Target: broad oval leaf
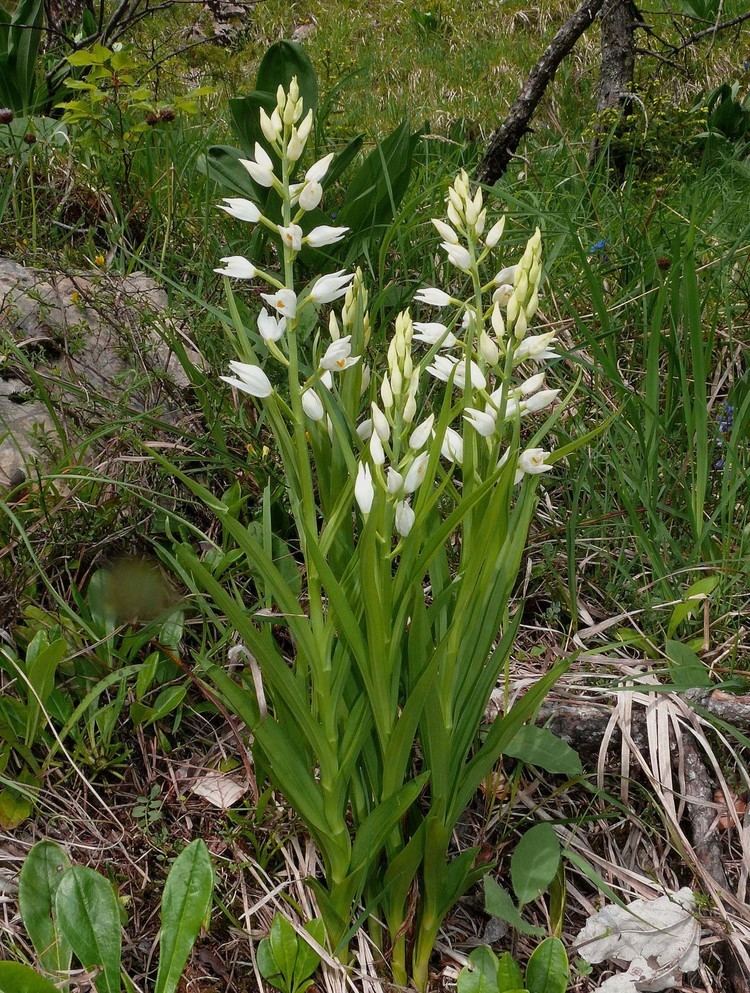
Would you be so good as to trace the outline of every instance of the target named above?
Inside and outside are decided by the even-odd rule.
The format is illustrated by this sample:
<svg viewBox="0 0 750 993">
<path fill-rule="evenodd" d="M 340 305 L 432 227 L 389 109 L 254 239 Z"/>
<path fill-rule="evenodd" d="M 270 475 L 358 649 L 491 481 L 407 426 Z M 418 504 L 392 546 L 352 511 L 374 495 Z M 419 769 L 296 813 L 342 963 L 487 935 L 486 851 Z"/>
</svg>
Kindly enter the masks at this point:
<svg viewBox="0 0 750 993">
<path fill-rule="evenodd" d="M 561 854 L 558 838 L 552 826 L 546 822 L 535 825 L 524 834 L 514 851 L 511 860 L 511 878 L 514 891 L 521 905 L 525 904 L 536 898 L 547 889 L 554 878 L 560 862 Z"/>
<path fill-rule="evenodd" d="M 188 845 L 173 863 L 165 884 L 161 909 L 160 960 L 154 993 L 174 993 L 191 950 L 211 906 L 214 878 L 209 852 L 204 842 L 199 838 Z"/>
<path fill-rule="evenodd" d="M 55 914 L 61 931 L 72 947 L 74 954 L 87 970 L 102 969 L 95 981 L 96 989 L 101 993 L 120 993 L 121 923 L 117 897 L 111 884 L 101 875 L 92 869 L 76 866 L 65 871 L 55 896 Z"/>
<path fill-rule="evenodd" d="M 532 954 L 527 965 L 526 974 L 526 986 L 530 993 L 566 993 L 569 982 L 569 968 L 567 956 L 565 949 L 559 938 L 549 937 L 542 941 Z"/>
<path fill-rule="evenodd" d="M 25 965 L 13 962 L 0 962 L 0 993 L 59 993 L 56 987 L 48 980 L 39 975 L 36 971 Z"/>
<path fill-rule="evenodd" d="M 503 750 L 504 754 L 554 774 L 562 774 L 572 777 L 580 775 L 583 769 L 578 753 L 568 744 L 548 729 L 525 724 L 518 732 L 508 746 Z"/>
<path fill-rule="evenodd" d="M 50 972 L 64 972 L 69 971 L 72 953 L 71 947 L 60 931 L 55 919 L 54 908 L 55 895 L 65 870 L 71 865 L 68 856 L 60 846 L 51 841 L 42 841 L 33 846 L 25 860 L 20 873 L 18 897 L 22 919 L 43 968 Z"/>
<path fill-rule="evenodd" d="M 296 76 L 304 106 L 303 110 L 305 115 L 309 109 L 316 110 L 318 103 L 318 86 L 316 74 L 312 63 L 301 45 L 290 41 L 282 40 L 270 46 L 263 58 L 259 67 L 256 79 L 256 90 L 275 95 L 280 84 L 286 91 L 292 79 Z"/>
</svg>

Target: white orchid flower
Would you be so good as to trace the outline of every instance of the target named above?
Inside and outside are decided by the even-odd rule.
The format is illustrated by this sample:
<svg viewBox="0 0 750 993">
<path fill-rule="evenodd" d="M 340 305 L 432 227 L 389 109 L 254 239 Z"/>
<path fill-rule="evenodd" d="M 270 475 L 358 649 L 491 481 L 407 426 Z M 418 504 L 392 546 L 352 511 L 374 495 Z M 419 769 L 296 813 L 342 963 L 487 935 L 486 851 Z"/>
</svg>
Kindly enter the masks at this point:
<svg viewBox="0 0 750 993">
<path fill-rule="evenodd" d="M 366 418 L 356 427 L 356 433 L 360 440 L 364 442 L 368 441 L 372 435 L 373 431 L 373 423 L 371 418 Z"/>
<path fill-rule="evenodd" d="M 519 390 L 522 396 L 528 396 L 539 391 L 544 384 L 545 373 L 541 372 L 527 379 L 519 385 Z"/>
<path fill-rule="evenodd" d="M 502 268 L 495 276 L 493 282 L 499 287 L 508 284 L 513 285 L 519 269 L 518 264 Z"/>
<path fill-rule="evenodd" d="M 447 242 L 442 242 L 441 246 L 446 253 L 449 261 L 460 270 L 464 272 L 468 272 L 471 266 L 471 256 L 469 250 L 464 246 Z"/>
<path fill-rule="evenodd" d="M 441 308 L 449 305 L 453 302 L 453 298 L 448 294 L 438 288 L 430 287 L 418 290 L 414 298 L 419 302 L 434 306 Z"/>
<path fill-rule="evenodd" d="M 220 376 L 220 379 L 239 390 L 252 396 L 261 398 L 269 396 L 273 390 L 270 380 L 259 366 L 231 360 L 229 364 L 231 370 L 235 375 L 231 377 Z"/>
<path fill-rule="evenodd" d="M 301 251 L 303 234 L 301 227 L 293 223 L 288 226 L 279 226 L 278 231 L 284 245 L 296 252 Z"/>
<path fill-rule="evenodd" d="M 513 286 L 510 284 L 502 284 L 493 292 L 492 301 L 500 307 L 506 308 L 513 294 Z"/>
<path fill-rule="evenodd" d="M 374 464 L 380 466 L 384 465 L 385 459 L 385 453 L 382 442 L 377 432 L 373 432 L 369 444 L 371 457 Z"/>
<path fill-rule="evenodd" d="M 525 474 L 536 475 L 551 471 L 554 467 L 546 463 L 546 459 L 550 456 L 551 453 L 540 448 L 531 448 L 524 451 L 520 454 L 515 479 L 516 483 L 520 482 Z"/>
<path fill-rule="evenodd" d="M 315 182 L 320 183 L 326 175 L 334 156 L 334 152 L 328 154 L 313 164 L 307 171 L 304 178 L 309 182 Z"/>
<path fill-rule="evenodd" d="M 414 322 L 413 328 L 416 333 L 413 336 L 414 340 L 422 342 L 431 346 L 436 345 L 443 349 L 453 347 L 458 343 L 458 339 L 444 324 L 437 322 Z"/>
<path fill-rule="evenodd" d="M 372 422 L 374 430 L 377 434 L 382 442 L 387 442 L 390 437 L 390 426 L 387 419 L 376 403 L 372 401 L 371 406 Z"/>
<path fill-rule="evenodd" d="M 481 411 L 475 408 L 467 407 L 464 413 L 464 419 L 483 437 L 489 437 L 496 431 L 496 415 L 490 410 Z"/>
<path fill-rule="evenodd" d="M 490 366 L 495 366 L 498 362 L 500 353 L 497 345 L 483 329 L 480 333 L 477 347 L 480 355 Z"/>
<path fill-rule="evenodd" d="M 396 470 L 392 467 L 389 467 L 386 476 L 386 484 L 387 490 L 390 495 L 395 495 L 401 492 L 403 488 L 404 482 L 403 476 Z"/>
<path fill-rule="evenodd" d="M 434 412 L 416 427 L 412 432 L 409 438 L 409 447 L 415 451 L 420 451 L 432 436 L 435 417 Z"/>
<path fill-rule="evenodd" d="M 434 360 L 433 364 L 427 368 L 427 372 L 439 380 L 447 382 L 453 373 L 453 383 L 456 388 L 463 389 L 465 385 L 465 360 L 449 356 L 437 355 Z M 486 386 L 486 379 L 480 368 L 474 362 L 470 361 L 469 368 L 472 387 L 483 390 Z"/>
<path fill-rule="evenodd" d="M 325 225 L 321 225 L 312 229 L 306 237 L 305 240 L 309 245 L 315 248 L 323 247 L 334 244 L 342 240 L 350 229 L 347 227 L 337 227 Z"/>
<path fill-rule="evenodd" d="M 280 339 L 286 329 L 286 317 L 277 318 L 270 314 L 267 309 L 263 307 L 257 318 L 257 324 L 260 335 L 263 340 L 267 342 L 274 342 Z"/>
<path fill-rule="evenodd" d="M 441 447 L 441 455 L 445 458 L 461 466 L 463 459 L 463 440 L 460 434 L 449 426 L 446 430 Z"/>
<path fill-rule="evenodd" d="M 358 362 L 361 356 L 351 356 L 351 335 L 339 339 L 330 343 L 325 353 L 320 361 L 320 368 L 334 372 L 340 372 L 350 367 Z"/>
<path fill-rule="evenodd" d="M 522 404 L 522 414 L 529 414 L 538 412 L 553 404 L 557 399 L 561 391 L 558 389 L 542 390 L 531 396 Z"/>
<path fill-rule="evenodd" d="M 273 185 L 274 179 L 273 161 L 260 143 L 255 142 L 255 159 L 240 159 L 239 161 L 257 184 L 268 189 Z"/>
<path fill-rule="evenodd" d="M 556 333 L 553 331 L 537 335 L 529 336 L 523 339 L 518 346 L 514 354 L 514 360 L 517 362 L 528 360 L 537 360 L 552 357 L 557 357 L 557 353 L 551 351 L 547 348 L 556 338 Z"/>
<path fill-rule="evenodd" d="M 253 279 L 257 274 L 257 270 L 253 263 L 242 256 L 228 256 L 220 259 L 224 264 L 224 268 L 215 268 L 213 271 L 219 274 L 238 279 Z"/>
<path fill-rule="evenodd" d="M 314 284 L 310 292 L 310 298 L 317 304 L 329 303 L 345 295 L 349 285 L 353 278 L 353 274 L 347 273 L 342 269 L 333 273 L 320 277 Z"/>
<path fill-rule="evenodd" d="M 247 222 L 256 223 L 260 218 L 261 214 L 259 209 L 254 202 L 245 198 L 233 197 L 231 198 L 223 198 L 223 203 L 217 205 L 219 208 L 237 219 Z"/>
<path fill-rule="evenodd" d="M 284 288 L 273 294 L 260 294 L 263 300 L 267 303 L 281 315 L 291 320 L 296 316 L 297 302 L 297 297 L 293 290 Z"/>
</svg>

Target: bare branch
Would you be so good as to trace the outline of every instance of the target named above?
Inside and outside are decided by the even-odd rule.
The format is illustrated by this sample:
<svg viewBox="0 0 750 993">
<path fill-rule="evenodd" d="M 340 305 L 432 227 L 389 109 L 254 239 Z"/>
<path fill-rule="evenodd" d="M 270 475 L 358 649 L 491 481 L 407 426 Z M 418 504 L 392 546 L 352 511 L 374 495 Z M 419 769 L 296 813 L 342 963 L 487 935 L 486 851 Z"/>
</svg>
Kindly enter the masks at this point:
<svg viewBox="0 0 750 993">
<path fill-rule="evenodd" d="M 515 102 L 510 109 L 506 121 L 492 134 L 487 152 L 479 168 L 479 180 L 488 184 L 494 184 L 504 173 L 524 135 L 529 129 L 530 121 L 549 84 L 553 79 L 560 64 L 581 36 L 594 21 L 603 5 L 604 0 L 586 0 L 559 30 L 529 75 Z"/>
<path fill-rule="evenodd" d="M 710 27 L 695 33 L 687 37 L 675 50 L 680 51 L 707 37 L 740 24 L 750 19 L 750 11 L 746 12 L 726 21 L 715 24 Z"/>
</svg>

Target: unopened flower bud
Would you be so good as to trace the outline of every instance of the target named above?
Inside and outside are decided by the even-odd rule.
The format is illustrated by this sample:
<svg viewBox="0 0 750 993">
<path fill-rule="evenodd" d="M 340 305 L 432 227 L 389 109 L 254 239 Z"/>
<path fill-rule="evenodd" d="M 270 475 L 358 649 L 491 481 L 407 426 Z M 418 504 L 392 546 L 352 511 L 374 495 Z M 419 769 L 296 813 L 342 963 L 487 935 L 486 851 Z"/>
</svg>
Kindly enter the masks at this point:
<svg viewBox="0 0 750 993">
<path fill-rule="evenodd" d="M 503 216 L 489 230 L 485 239 L 485 244 L 488 248 L 493 249 L 495 248 L 503 234 L 505 223 L 505 216 Z"/>
<path fill-rule="evenodd" d="M 375 465 L 382 466 L 385 461 L 385 454 L 382 442 L 376 430 L 372 435 L 369 443 L 370 449 L 370 453 L 372 460 Z"/>
<path fill-rule="evenodd" d="M 498 347 L 483 329 L 479 336 L 478 349 L 480 356 L 490 365 L 493 366 L 497 364 L 499 357 L 499 351 Z"/>
<path fill-rule="evenodd" d="M 383 405 L 386 411 L 392 409 L 394 402 L 394 397 L 387 373 L 383 378 L 380 388 L 380 392 Z"/>
<path fill-rule="evenodd" d="M 501 341 L 504 336 L 505 332 L 505 324 L 502 315 L 499 302 L 497 300 L 493 307 L 491 318 L 492 326 L 497 338 Z"/>
<path fill-rule="evenodd" d="M 287 145 L 286 156 L 292 162 L 296 162 L 301 156 L 304 149 L 305 142 L 301 138 L 297 129 L 293 128 L 291 137 Z"/>
<path fill-rule="evenodd" d="M 403 385 L 403 377 L 400 369 L 396 366 L 391 369 L 391 374 L 390 378 L 391 382 L 391 386 L 394 396 L 397 396 L 401 394 Z"/>
<path fill-rule="evenodd" d="M 276 129 L 273 118 L 268 115 L 264 108 L 260 108 L 260 125 L 264 136 L 270 144 L 275 144 L 279 134 Z"/>
<path fill-rule="evenodd" d="M 338 340 L 340 337 L 340 330 L 336 316 L 337 315 L 332 310 L 329 315 L 329 332 L 332 340 Z"/>
<path fill-rule="evenodd" d="M 374 431 L 383 442 L 389 441 L 390 436 L 390 427 L 387 419 L 376 403 L 372 401 L 371 406 L 372 419 Z"/>
</svg>

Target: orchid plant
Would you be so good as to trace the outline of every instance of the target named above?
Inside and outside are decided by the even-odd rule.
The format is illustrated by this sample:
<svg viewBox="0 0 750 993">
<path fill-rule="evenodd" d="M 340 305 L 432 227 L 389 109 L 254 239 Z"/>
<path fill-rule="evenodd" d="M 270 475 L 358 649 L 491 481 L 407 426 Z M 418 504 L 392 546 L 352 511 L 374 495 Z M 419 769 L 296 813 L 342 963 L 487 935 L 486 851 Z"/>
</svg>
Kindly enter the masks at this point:
<svg viewBox="0 0 750 993">
<path fill-rule="evenodd" d="M 289 177 L 304 152 L 311 125 L 294 78 L 286 91 L 280 86 L 272 114 L 259 110 L 265 143 L 243 165 L 256 183 L 275 190 L 282 202 L 282 224 L 271 222 L 250 200 L 227 198 L 220 208 L 242 223 L 266 226 L 278 240 L 280 268 L 273 272 L 240 255 L 222 258 L 236 359 L 224 381 L 259 407 L 285 475 L 305 582 L 302 600 L 274 560 L 273 546 L 230 514 L 222 502 L 185 475 L 185 482 L 220 514 L 226 534 L 244 554 L 263 605 L 272 604 L 277 637 L 265 611 L 254 611 L 186 544 L 177 556 L 183 576 L 233 627 L 248 663 L 244 674 L 203 659 L 203 669 L 226 706 L 247 721 L 262 766 L 305 824 L 320 851 L 322 876 L 311 881 L 332 948 L 345 960 L 350 939 L 363 920 L 389 959 L 395 981 L 426 989 L 431 955 L 442 922 L 459 897 L 486 871 L 475 850 L 464 846 L 458 826 L 477 789 L 524 724 L 531 720 L 562 667 L 550 670 L 511 705 L 508 691 L 504 715 L 482 730 L 488 698 L 507 669 L 521 614 L 511 603 L 542 476 L 571 449 L 550 453 L 541 442 L 559 416 L 558 390 L 544 388 L 546 362 L 557 357 L 554 331 L 530 335 L 542 281 L 542 245 L 537 229 L 517 263 L 498 270 L 495 261 L 506 219 L 488 225 L 483 197 L 462 171 L 447 192 L 447 220 L 433 220 L 459 290 L 421 289 L 416 299 L 442 318 L 414 323 L 408 311 L 398 315 L 381 369 L 379 348 L 372 348 L 374 368 L 366 360 L 371 334 L 367 291 L 362 274 L 336 271 L 299 286 L 294 264 L 303 245 L 326 246 L 347 236 L 346 228 L 306 225 L 306 214 L 319 206 L 330 155 L 313 164 L 296 184 Z M 266 283 L 256 329 L 243 324 L 233 293 L 243 279 Z M 526 421 L 546 410 L 550 414 L 527 442 Z"/>
</svg>

